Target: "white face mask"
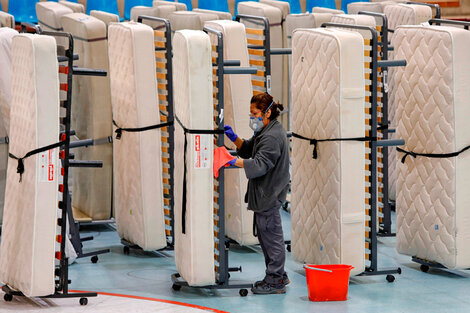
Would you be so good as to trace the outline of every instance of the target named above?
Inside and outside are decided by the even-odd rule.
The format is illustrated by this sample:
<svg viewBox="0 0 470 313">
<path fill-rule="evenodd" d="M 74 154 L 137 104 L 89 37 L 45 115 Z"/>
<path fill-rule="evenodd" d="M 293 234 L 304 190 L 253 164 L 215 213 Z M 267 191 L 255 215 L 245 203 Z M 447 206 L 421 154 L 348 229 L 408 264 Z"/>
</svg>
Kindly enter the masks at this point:
<svg viewBox="0 0 470 313">
<path fill-rule="evenodd" d="M 255 134 L 264 127 L 263 120 L 261 117 L 255 118 L 257 117 L 250 117 L 249 125 L 252 130 L 253 130 Z"/>
<path fill-rule="evenodd" d="M 263 120 L 263 118 L 261 117 L 255 118 L 257 117 L 250 116 L 249 127 L 253 130 L 255 134 L 259 131 L 264 127 Z M 270 105 L 268 107 L 264 112 L 263 115 L 268 111 L 274 102 L 273 100 Z"/>
</svg>

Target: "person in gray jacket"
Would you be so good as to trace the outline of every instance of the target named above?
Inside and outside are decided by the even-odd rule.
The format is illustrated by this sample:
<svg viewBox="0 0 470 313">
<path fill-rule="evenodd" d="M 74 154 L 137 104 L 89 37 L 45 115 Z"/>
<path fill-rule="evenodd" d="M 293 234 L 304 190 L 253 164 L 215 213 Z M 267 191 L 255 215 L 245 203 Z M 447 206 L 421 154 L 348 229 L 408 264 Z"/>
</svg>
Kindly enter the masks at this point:
<svg viewBox="0 0 470 313">
<path fill-rule="evenodd" d="M 285 245 L 279 207 L 285 202 L 290 179 L 289 168 L 289 149 L 286 132 L 281 124 L 276 119 L 283 109 L 283 105 L 274 102 L 272 96 L 267 93 L 252 96 L 250 108 L 250 127 L 254 132 L 254 137 L 244 140 L 238 137 L 230 126 L 225 126 L 225 134 L 237 146 L 237 153 L 242 159 L 231 160 L 230 164 L 243 168 L 249 181 L 245 199 L 248 204 L 248 209 L 254 211 L 254 231 L 258 238 L 265 257 L 266 274 L 264 279 L 255 283 L 251 291 L 256 294 L 266 294 L 285 293 L 289 281 L 284 268 L 285 262 Z"/>
</svg>

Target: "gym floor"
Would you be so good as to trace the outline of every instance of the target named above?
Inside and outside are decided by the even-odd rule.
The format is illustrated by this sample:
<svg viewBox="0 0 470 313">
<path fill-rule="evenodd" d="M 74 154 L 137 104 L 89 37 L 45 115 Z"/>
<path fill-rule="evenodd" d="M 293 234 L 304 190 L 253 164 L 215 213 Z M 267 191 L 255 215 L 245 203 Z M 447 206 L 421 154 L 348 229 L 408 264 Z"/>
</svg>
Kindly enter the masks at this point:
<svg viewBox="0 0 470 313">
<path fill-rule="evenodd" d="M 288 252 L 286 266 L 291 283 L 287 288 L 287 293 L 283 295 L 253 295 L 250 291 L 247 297 L 239 297 L 238 289 L 220 290 L 208 290 L 183 288 L 179 291 L 173 291 L 170 275 L 176 272 L 172 251 L 148 253 L 131 249 L 130 254 L 125 255 L 117 233 L 107 226 L 89 226 L 82 229 L 82 236 L 93 235 L 95 240 L 83 243 L 85 250 L 90 251 L 94 249 L 111 248 L 111 253 L 100 255 L 98 263 L 92 264 L 89 258 L 77 260 L 70 268 L 71 289 L 93 291 L 175 301 L 228 312 L 381 312 L 468 312 L 470 307 L 470 271 L 455 271 L 432 269 L 427 273 L 421 272 L 419 265 L 411 261 L 410 257 L 397 254 L 395 247 L 395 237 L 379 238 L 379 268 L 392 268 L 401 267 L 403 275 L 396 275 L 395 283 L 388 283 L 383 276 L 355 277 L 350 280 L 348 300 L 343 302 L 312 302 L 308 300 L 305 274 L 301 264 L 294 262 Z M 231 273 L 231 283 L 250 282 L 264 278 L 264 261 L 260 247 L 240 247 L 233 244 L 230 251 L 230 266 L 242 266 L 243 272 Z M 100 294 L 99 299 L 89 298 L 88 310 L 96 302 L 107 300 L 106 304 L 107 312 L 112 308 L 113 312 L 130 312 L 122 310 L 120 298 L 108 298 Z M 34 312 L 39 308 L 37 303 L 24 302 L 19 306 L 9 307 L 10 303 L 6 303 L 0 300 L 0 312 L 19 309 Z M 159 308 L 151 309 L 152 303 L 131 306 L 132 312 L 177 312 L 176 308 Z M 286 239 L 290 239 L 290 215 L 282 210 Z M 79 307 L 77 300 L 67 299 L 60 302 L 71 302 L 66 306 L 81 311 L 87 307 Z M 189 307 L 180 312 L 191 312 Z M 146 308 L 141 311 L 139 307 Z"/>
</svg>

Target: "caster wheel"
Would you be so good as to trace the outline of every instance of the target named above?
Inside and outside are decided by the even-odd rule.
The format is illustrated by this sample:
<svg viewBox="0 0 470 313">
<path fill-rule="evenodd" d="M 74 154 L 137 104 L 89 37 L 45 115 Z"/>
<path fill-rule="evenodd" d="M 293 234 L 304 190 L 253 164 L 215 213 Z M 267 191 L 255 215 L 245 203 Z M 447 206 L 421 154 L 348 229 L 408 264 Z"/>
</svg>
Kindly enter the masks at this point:
<svg viewBox="0 0 470 313">
<path fill-rule="evenodd" d="M 395 277 L 392 275 L 387 275 L 386 278 L 386 280 L 390 283 L 394 282 L 395 281 Z"/>
<path fill-rule="evenodd" d="M 80 305 L 84 306 L 88 304 L 88 299 L 86 298 L 80 298 L 79 302 L 80 304 Z"/>
<path fill-rule="evenodd" d="M 240 289 L 239 291 L 239 295 L 242 297 L 246 297 L 248 294 L 248 290 L 246 289 Z"/>
<path fill-rule="evenodd" d="M 400 276 L 402 274 L 402 270 L 403 269 L 399 268 L 398 267 L 397 272 Z"/>
<path fill-rule="evenodd" d="M 7 302 L 11 302 L 13 298 L 13 295 L 9 294 L 4 294 L 4 300 Z"/>
<path fill-rule="evenodd" d="M 181 287 L 181 285 L 173 284 L 172 287 L 173 290 L 177 291 L 181 290 L 182 285 Z"/>
<path fill-rule="evenodd" d="M 130 248 L 126 246 L 123 247 L 123 252 L 125 255 L 129 255 L 130 253 Z"/>
<path fill-rule="evenodd" d="M 422 264 L 420 267 L 420 270 L 425 273 L 427 273 L 429 271 L 430 267 L 427 265 Z"/>
<path fill-rule="evenodd" d="M 98 262 L 98 256 L 93 256 L 91 257 L 91 261 L 94 265 L 95 264 Z"/>
<path fill-rule="evenodd" d="M 289 252 L 291 252 L 291 244 L 289 244 L 286 246 L 286 250 Z"/>
</svg>

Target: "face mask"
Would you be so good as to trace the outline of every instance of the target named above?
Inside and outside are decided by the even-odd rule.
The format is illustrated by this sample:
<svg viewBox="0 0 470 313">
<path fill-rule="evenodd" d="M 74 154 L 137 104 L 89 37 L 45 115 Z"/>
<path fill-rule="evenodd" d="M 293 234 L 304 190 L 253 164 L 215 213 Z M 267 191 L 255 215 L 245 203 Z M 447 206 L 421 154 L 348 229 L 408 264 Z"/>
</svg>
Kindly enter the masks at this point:
<svg viewBox="0 0 470 313">
<path fill-rule="evenodd" d="M 250 128 L 254 131 L 255 134 L 259 131 L 264 127 L 263 120 L 263 118 L 261 117 L 255 118 L 257 117 L 250 116 L 250 120 L 249 124 Z M 270 105 L 268 107 L 263 113 L 263 116 L 269 110 L 273 103 L 273 100 Z"/>
</svg>

